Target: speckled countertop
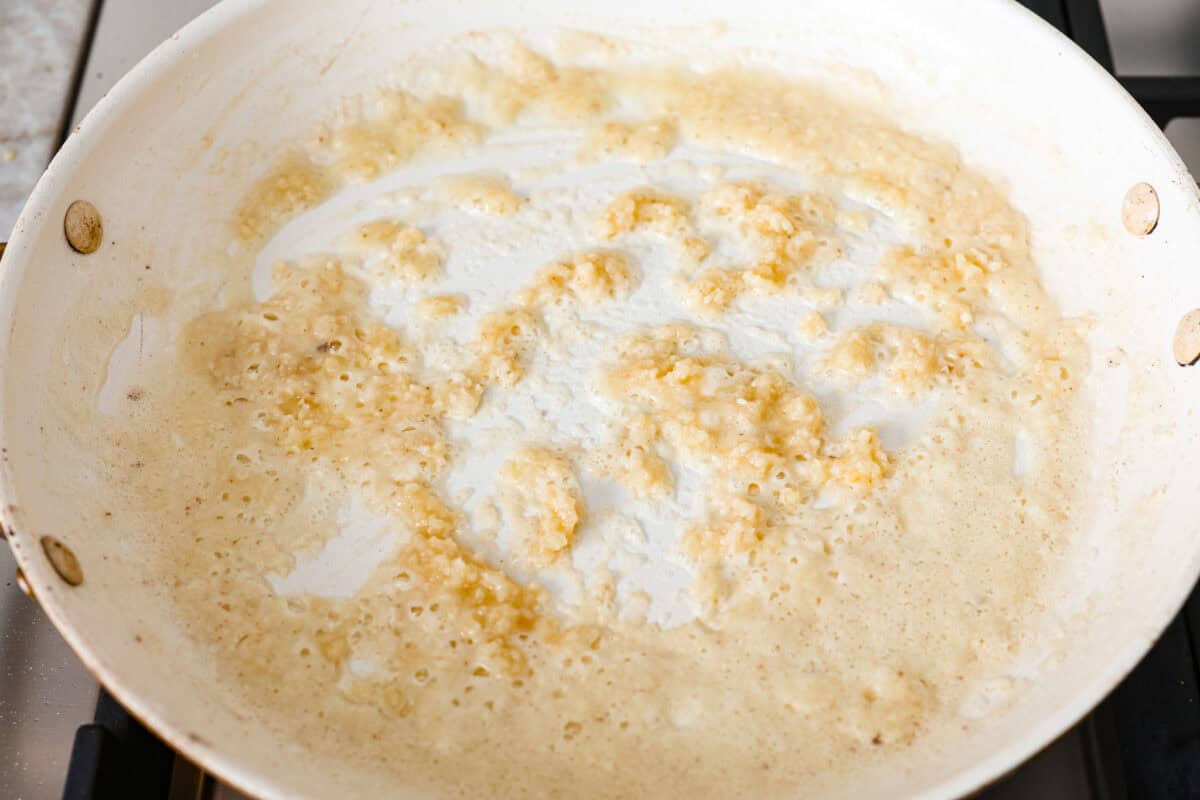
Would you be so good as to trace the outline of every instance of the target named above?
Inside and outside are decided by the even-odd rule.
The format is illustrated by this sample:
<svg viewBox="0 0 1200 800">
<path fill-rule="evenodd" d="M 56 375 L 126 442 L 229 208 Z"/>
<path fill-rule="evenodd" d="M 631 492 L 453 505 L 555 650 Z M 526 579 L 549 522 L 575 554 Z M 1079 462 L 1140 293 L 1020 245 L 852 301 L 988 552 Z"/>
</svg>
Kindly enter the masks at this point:
<svg viewBox="0 0 1200 800">
<path fill-rule="evenodd" d="M 0 98 L 0 242 L 6 239 L 26 198 L 45 167 L 57 142 L 66 98 L 70 89 L 83 36 L 92 4 L 91 0 L 3 0 L 0 4 Z"/>
<path fill-rule="evenodd" d="M 35 603 L 23 596 L 15 585 L 13 557 L 0 541 L 0 797 L 36 800 L 60 795 L 75 727 L 90 720 L 96 697 L 96 685 Z M 22 207 L 57 144 L 93 0 L 0 0 L 0 242 L 6 240 Z"/>
</svg>

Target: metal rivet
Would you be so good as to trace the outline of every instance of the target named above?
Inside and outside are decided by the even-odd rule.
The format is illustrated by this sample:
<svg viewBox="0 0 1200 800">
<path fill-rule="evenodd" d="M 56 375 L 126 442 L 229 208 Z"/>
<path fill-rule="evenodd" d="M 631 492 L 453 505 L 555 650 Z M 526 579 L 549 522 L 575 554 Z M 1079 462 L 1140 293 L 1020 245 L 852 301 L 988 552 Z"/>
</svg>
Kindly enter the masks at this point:
<svg viewBox="0 0 1200 800">
<path fill-rule="evenodd" d="M 100 246 L 103 238 L 103 227 L 100 215 L 96 207 L 87 201 L 78 200 L 71 203 L 66 212 L 64 219 L 64 231 L 68 242 L 73 249 L 82 254 L 94 253 Z"/>
<path fill-rule="evenodd" d="M 1138 236 L 1147 236 L 1157 227 L 1160 213 L 1160 205 L 1157 193 L 1153 186 L 1144 182 L 1133 185 L 1127 192 L 1124 199 L 1122 209 L 1122 219 L 1125 229 L 1131 234 Z"/>
<path fill-rule="evenodd" d="M 1176 362 L 1183 366 L 1190 366 L 1200 360 L 1200 308 L 1187 313 L 1181 320 L 1177 328 L 1173 345 L 1173 352 Z"/>
<path fill-rule="evenodd" d="M 29 599 L 34 599 L 34 594 L 31 586 L 22 570 L 18 566 L 15 577 L 17 586 Z"/>
<path fill-rule="evenodd" d="M 80 563 L 73 552 L 67 546 L 57 539 L 51 536 L 42 536 L 40 540 L 42 548 L 52 567 L 62 580 L 71 586 L 79 586 L 83 581 L 83 575 Z"/>
</svg>

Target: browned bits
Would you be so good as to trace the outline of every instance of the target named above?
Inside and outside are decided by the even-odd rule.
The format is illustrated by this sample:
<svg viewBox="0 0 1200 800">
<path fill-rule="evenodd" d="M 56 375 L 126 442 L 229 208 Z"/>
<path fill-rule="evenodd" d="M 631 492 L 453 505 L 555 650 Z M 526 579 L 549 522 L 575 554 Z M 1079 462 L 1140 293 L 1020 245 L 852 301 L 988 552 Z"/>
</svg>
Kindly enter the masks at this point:
<svg viewBox="0 0 1200 800">
<path fill-rule="evenodd" d="M 1173 352 L 1176 362 L 1183 366 L 1190 366 L 1200 360 L 1200 309 L 1196 309 L 1185 314 L 1178 324 L 1173 345 Z"/>
<path fill-rule="evenodd" d="M 1125 195 L 1122 207 L 1122 219 L 1125 229 L 1131 234 L 1137 236 L 1147 236 L 1155 229 L 1158 223 L 1160 211 L 1160 204 L 1156 190 L 1149 183 L 1141 182 L 1131 187 Z"/>
<path fill-rule="evenodd" d="M 71 203 L 66 212 L 64 219 L 64 232 L 69 245 L 77 252 L 84 254 L 94 253 L 100 246 L 103 238 L 103 227 L 100 215 L 95 206 L 88 201 L 78 200 Z"/>
<path fill-rule="evenodd" d="M 81 566 L 73 551 L 59 540 L 52 536 L 46 535 L 41 537 L 40 542 L 43 550 L 51 565 L 60 578 L 70 586 L 79 586 L 83 581 L 83 575 Z"/>
</svg>

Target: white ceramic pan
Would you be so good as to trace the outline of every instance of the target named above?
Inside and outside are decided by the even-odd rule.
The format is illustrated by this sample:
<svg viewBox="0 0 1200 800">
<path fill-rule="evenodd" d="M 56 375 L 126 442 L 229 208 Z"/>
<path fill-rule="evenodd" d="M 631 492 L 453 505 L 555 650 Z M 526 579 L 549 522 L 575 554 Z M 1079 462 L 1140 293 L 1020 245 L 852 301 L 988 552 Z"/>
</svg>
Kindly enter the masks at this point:
<svg viewBox="0 0 1200 800">
<path fill-rule="evenodd" d="M 840 794 L 947 797 L 968 793 L 1016 766 L 1087 713 L 1132 668 L 1175 614 L 1200 573 L 1200 473 L 1193 466 L 1200 439 L 1200 370 L 1177 366 L 1172 350 L 1177 324 L 1200 300 L 1200 211 L 1195 183 L 1156 126 L 1109 76 L 1066 39 L 1012 2 L 932 0 L 609 0 L 598 5 L 532 0 L 411 0 L 405 3 L 307 0 L 227 0 L 150 54 L 93 110 L 53 161 L 18 220 L 0 271 L 0 513 L 8 540 L 35 596 L 82 660 L 120 701 L 176 748 L 217 775 L 256 796 L 404 797 L 402 789 L 283 738 L 212 679 L 212 664 L 174 625 L 163 595 L 172 577 L 154 573 L 144 555 L 163 545 L 157 530 L 105 525 L 104 512 L 122 511 L 122 473 L 99 465 L 86 434 L 105 366 L 70 361 L 89 337 L 115 342 L 124 334 L 150 264 L 157 280 L 187 282 L 195 253 L 221 235 L 232 205 L 253 178 L 251 167 L 220 168 L 213 155 L 247 142 L 266 151 L 312 129 L 336 100 L 371 85 L 381 67 L 418 48 L 466 31 L 511 28 L 535 37 L 566 27 L 620 35 L 699 58 L 753 48 L 754 59 L 789 73 L 878 77 L 878 90 L 914 131 L 954 143 L 968 163 L 1002 179 L 1032 227 L 1035 254 L 1047 286 L 1066 313 L 1093 317 L 1091 386 L 1097 407 L 1088 491 L 1094 523 L 1071 566 L 1078 590 L 1074 607 L 1055 610 L 1065 619 L 1078 614 L 1062 659 L 1048 667 L 1015 704 L 940 760 L 915 760 L 886 786 L 849 783 Z M 63 238 L 64 213 L 79 198 L 94 204 L 103 219 L 103 239 L 95 253 L 79 254 Z M 1127 190 L 1144 181 L 1157 191 L 1157 227 L 1146 237 L 1129 233 L 1121 218 Z"/>
</svg>

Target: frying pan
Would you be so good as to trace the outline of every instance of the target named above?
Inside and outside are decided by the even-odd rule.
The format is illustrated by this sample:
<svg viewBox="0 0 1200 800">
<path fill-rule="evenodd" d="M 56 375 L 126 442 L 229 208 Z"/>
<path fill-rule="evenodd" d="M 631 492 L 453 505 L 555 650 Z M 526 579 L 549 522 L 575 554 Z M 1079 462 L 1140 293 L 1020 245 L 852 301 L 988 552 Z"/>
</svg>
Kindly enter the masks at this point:
<svg viewBox="0 0 1200 800">
<path fill-rule="evenodd" d="M 465 32 L 510 28 L 535 41 L 564 28 L 611 34 L 703 64 L 740 54 L 754 63 L 829 85 L 887 109 L 905 128 L 957 146 L 965 162 L 1000 180 L 1029 222 L 1044 284 L 1066 314 L 1092 319 L 1087 389 L 1095 406 L 1086 489 L 1088 526 L 1071 556 L 1059 605 L 1046 612 L 1059 622 L 1055 653 L 1038 664 L 1014 702 L 946 751 L 911 750 L 902 770 L 863 770 L 838 789 L 838 795 L 951 797 L 969 793 L 1011 769 L 1077 721 L 1130 671 L 1175 614 L 1200 573 L 1200 476 L 1191 457 L 1200 443 L 1200 371 L 1181 367 L 1171 353 L 1178 323 L 1200 300 L 1200 211 L 1195 183 L 1156 126 L 1108 75 L 1066 39 L 1014 3 L 862 0 L 611 0 L 598 6 L 535 0 L 413 0 L 403 3 L 302 0 L 226 0 L 156 49 L 96 106 L 51 163 L 16 224 L 0 273 L 0 512 L 4 530 L 32 593 L 88 668 L 123 704 L 184 755 L 249 794 L 265 796 L 406 796 L 393 777 L 351 766 L 318 746 L 302 746 L 271 720 L 244 707 L 168 610 L 170 577 L 152 567 L 170 536 L 142 524 L 121 472 L 99 461 L 88 433 L 106 364 L 92 356 L 124 337 L 150 275 L 168 285 L 194 282 L 205 252 L 224 244 L 227 219 L 264 156 L 314 128 L 339 99 L 380 82 L 381 66 Z M 90 201 L 103 219 L 103 239 L 90 255 L 73 250 L 63 236 L 64 215 L 75 200 Z M 1127 209 L 1127 192 L 1143 182 L 1157 193 Z M 1126 227 L 1123 210 L 1148 221 Z"/>
</svg>

